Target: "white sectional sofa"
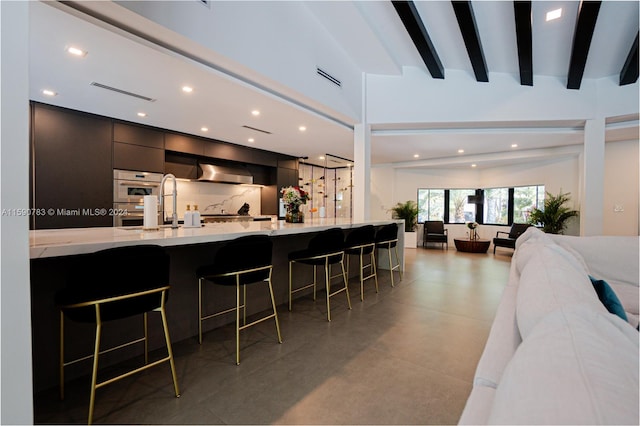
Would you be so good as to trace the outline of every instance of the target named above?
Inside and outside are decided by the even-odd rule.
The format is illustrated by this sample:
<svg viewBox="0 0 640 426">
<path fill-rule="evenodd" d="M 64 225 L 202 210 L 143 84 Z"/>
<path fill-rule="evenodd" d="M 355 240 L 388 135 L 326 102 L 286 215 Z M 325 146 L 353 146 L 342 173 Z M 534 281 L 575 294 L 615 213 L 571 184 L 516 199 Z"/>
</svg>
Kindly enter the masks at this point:
<svg viewBox="0 0 640 426">
<path fill-rule="evenodd" d="M 531 227 L 518 240 L 512 260 L 509 280 L 502 297 L 483 353 L 476 370 L 473 388 L 459 422 L 467 424 L 639 424 L 639 348 L 638 325 L 640 241 L 638 237 L 577 237 L 549 235 Z M 595 292 L 589 276 L 606 281 L 614 291 L 626 312 L 627 321 L 609 312 Z"/>
</svg>

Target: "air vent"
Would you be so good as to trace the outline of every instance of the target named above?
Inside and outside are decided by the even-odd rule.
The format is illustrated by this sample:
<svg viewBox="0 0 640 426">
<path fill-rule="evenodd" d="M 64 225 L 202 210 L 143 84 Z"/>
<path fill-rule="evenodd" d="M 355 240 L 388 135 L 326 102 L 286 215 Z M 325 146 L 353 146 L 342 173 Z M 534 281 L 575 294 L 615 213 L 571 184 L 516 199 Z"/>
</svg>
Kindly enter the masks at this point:
<svg viewBox="0 0 640 426">
<path fill-rule="evenodd" d="M 101 88 L 108 90 L 125 95 L 151 102 L 155 102 L 157 100 L 152 98 L 131 92 L 120 89 L 106 85 L 96 82 L 89 83 L 93 86 Z"/>
<path fill-rule="evenodd" d="M 339 87 L 341 87 L 341 81 L 331 75 L 325 71 L 318 67 L 317 68 L 317 74 L 323 77 L 332 83 L 338 86 Z"/>
<path fill-rule="evenodd" d="M 244 125 L 241 127 L 256 131 L 267 134 L 271 134 L 273 133 L 265 130 L 260 129 L 245 125 Z"/>
</svg>

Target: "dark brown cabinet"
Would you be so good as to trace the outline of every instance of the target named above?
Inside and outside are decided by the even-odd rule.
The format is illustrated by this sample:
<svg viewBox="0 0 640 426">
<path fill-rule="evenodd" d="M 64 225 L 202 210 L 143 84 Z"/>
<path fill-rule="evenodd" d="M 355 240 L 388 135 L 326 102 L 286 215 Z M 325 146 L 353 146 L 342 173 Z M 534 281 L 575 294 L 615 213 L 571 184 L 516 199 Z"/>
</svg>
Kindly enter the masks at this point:
<svg viewBox="0 0 640 426">
<path fill-rule="evenodd" d="M 115 122 L 113 130 L 113 138 L 114 142 L 143 146 L 151 148 L 164 149 L 164 132 L 137 125 Z"/>
<path fill-rule="evenodd" d="M 114 122 L 113 127 L 113 168 L 118 169 L 164 173 L 164 132 L 137 125 L 118 122 Z"/>
<path fill-rule="evenodd" d="M 286 160 L 278 160 L 277 176 L 276 181 L 276 191 L 278 204 L 281 197 L 280 192 L 281 188 L 288 186 L 296 186 L 300 185 L 298 177 L 299 177 L 298 166 L 297 160 L 293 159 Z"/>
<path fill-rule="evenodd" d="M 201 156 L 205 155 L 205 141 L 197 138 L 173 133 L 165 133 L 165 150 Z"/>
<path fill-rule="evenodd" d="M 31 187 L 31 207 L 46 214 L 32 216 L 32 229 L 39 229 L 79 227 L 112 226 L 113 218 L 108 214 L 113 205 L 112 138 L 112 120 L 74 111 L 61 109 L 43 104 L 31 103 L 32 129 L 31 159 L 33 169 Z"/>
<path fill-rule="evenodd" d="M 118 169 L 140 171 L 164 173 L 164 150 L 136 145 L 114 142 L 113 145 L 113 168 Z"/>
</svg>

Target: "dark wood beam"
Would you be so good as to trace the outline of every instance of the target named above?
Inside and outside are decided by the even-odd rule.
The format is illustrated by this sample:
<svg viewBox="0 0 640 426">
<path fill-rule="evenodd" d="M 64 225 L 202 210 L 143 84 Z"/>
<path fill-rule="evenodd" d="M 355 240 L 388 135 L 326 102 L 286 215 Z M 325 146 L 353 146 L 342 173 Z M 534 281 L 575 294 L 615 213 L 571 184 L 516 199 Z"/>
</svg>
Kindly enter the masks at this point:
<svg viewBox="0 0 640 426">
<path fill-rule="evenodd" d="M 602 1 L 585 1 L 583 0 L 580 5 L 575 29 L 568 75 L 567 89 L 579 89 L 580 87 L 595 26 Z"/>
<path fill-rule="evenodd" d="M 638 51 L 639 33 L 637 33 L 636 37 L 628 54 L 625 62 L 620 73 L 620 85 L 623 85 L 635 83 L 638 79 L 639 68 L 638 63 Z"/>
<path fill-rule="evenodd" d="M 411 1 L 391 1 L 412 40 L 433 78 L 444 79 L 444 69 L 442 64 L 414 3 Z"/>
<path fill-rule="evenodd" d="M 533 86 L 533 72 L 532 49 L 532 19 L 531 15 L 532 5 L 532 1 L 513 1 L 514 11 L 516 35 L 520 77 L 521 85 Z"/>
<path fill-rule="evenodd" d="M 458 1 L 456 0 L 451 2 L 453 7 L 468 54 L 477 81 L 482 82 L 489 82 L 488 73 L 481 42 L 477 28 L 472 6 L 470 1 Z"/>
</svg>

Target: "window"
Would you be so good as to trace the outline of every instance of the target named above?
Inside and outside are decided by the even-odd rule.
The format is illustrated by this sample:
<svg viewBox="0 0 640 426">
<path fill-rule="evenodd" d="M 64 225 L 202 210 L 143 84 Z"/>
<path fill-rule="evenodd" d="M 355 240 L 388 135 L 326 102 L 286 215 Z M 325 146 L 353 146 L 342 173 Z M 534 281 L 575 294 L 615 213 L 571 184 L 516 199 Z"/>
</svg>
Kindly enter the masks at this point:
<svg viewBox="0 0 640 426">
<path fill-rule="evenodd" d="M 427 220 L 444 220 L 445 190 L 441 189 L 418 189 L 418 222 L 422 223 Z"/>
<path fill-rule="evenodd" d="M 468 196 L 472 196 L 476 195 L 476 191 L 471 189 L 455 189 L 449 190 L 449 217 L 448 223 L 462 223 L 471 222 L 476 220 L 476 205 L 468 203 Z"/>
<path fill-rule="evenodd" d="M 509 225 L 509 188 L 492 188 L 484 190 L 484 215 L 483 219 L 485 224 L 498 224 Z"/>
<path fill-rule="evenodd" d="M 527 223 L 530 212 L 533 208 L 542 205 L 544 201 L 545 191 L 545 185 L 534 185 L 530 186 L 480 189 L 418 189 L 418 222 L 423 223 L 428 220 L 440 220 L 450 224 L 476 221 L 483 224 L 500 225 L 510 225 L 514 223 Z"/>
<path fill-rule="evenodd" d="M 533 208 L 543 205 L 545 192 L 544 184 L 535 186 L 518 187 L 514 188 L 514 210 L 513 223 L 527 223 L 530 212 Z"/>
</svg>

